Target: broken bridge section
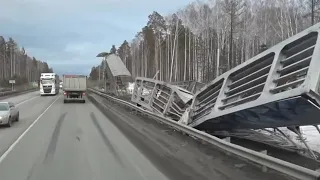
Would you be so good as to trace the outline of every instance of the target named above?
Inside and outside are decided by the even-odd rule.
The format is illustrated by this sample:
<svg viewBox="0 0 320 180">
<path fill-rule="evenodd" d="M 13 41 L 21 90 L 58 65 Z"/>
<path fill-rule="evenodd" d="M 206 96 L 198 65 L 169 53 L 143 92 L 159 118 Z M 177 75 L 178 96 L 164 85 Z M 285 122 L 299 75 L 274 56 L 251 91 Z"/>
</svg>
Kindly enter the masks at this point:
<svg viewBox="0 0 320 180">
<path fill-rule="evenodd" d="M 178 86 L 187 90 L 195 94 L 198 91 L 205 86 L 205 84 L 200 82 L 194 81 L 179 81 L 177 82 L 171 82 L 170 84 Z"/>
<path fill-rule="evenodd" d="M 297 134 L 301 139 L 300 126 L 315 126 L 319 132 L 320 116 L 320 39 L 318 38 L 320 31 L 320 23 L 319 23 L 283 41 L 269 49 L 259 54 L 240 65 L 228 71 L 201 88 L 196 88 L 192 87 L 190 82 L 176 82 L 171 84 L 146 78 L 137 78 L 136 81 L 132 101 L 148 110 L 153 111 L 197 129 L 211 133 L 220 134 L 219 132 L 228 132 L 229 135 L 236 134 L 238 137 L 242 130 L 257 130 L 269 128 L 273 128 L 281 134 L 285 136 L 279 128 L 284 127 Z M 190 90 L 186 99 L 180 95 L 182 86 Z M 311 155 L 316 157 L 305 142 L 304 142 Z"/>
<path fill-rule="evenodd" d="M 148 110 L 159 114 L 163 116 L 171 119 L 177 121 L 179 121 L 186 110 L 191 104 L 192 98 L 194 94 L 178 86 L 173 85 L 165 82 L 147 78 L 137 77 L 135 80 L 135 84 L 133 92 L 131 101 L 144 108 Z"/>
<path fill-rule="evenodd" d="M 320 24 L 317 24 L 280 43 L 223 74 L 207 85 L 193 97 L 193 102 L 188 125 L 202 130 L 210 131 L 244 129 L 257 129 L 270 128 L 311 125 L 316 125 L 320 124 L 320 93 L 319 88 L 320 78 L 320 47 L 319 32 Z"/>
<path fill-rule="evenodd" d="M 131 73 L 128 70 L 124 64 L 120 57 L 114 54 L 110 54 L 105 57 L 105 62 L 106 82 L 105 91 L 109 93 L 114 94 L 117 96 L 122 93 L 126 92 L 126 87 L 128 82 L 132 81 Z"/>
</svg>

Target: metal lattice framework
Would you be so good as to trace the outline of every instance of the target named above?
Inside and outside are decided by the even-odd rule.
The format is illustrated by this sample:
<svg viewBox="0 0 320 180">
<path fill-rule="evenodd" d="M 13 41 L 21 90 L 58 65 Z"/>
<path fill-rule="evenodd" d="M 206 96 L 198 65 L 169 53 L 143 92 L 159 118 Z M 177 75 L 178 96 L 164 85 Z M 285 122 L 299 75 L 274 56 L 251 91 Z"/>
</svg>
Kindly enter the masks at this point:
<svg viewBox="0 0 320 180">
<path fill-rule="evenodd" d="M 320 29 L 320 24 L 317 24 L 280 43 L 220 76 L 200 90 L 194 96 L 188 125 L 199 129 L 210 130 L 255 129 L 283 127 L 320 124 L 320 111 L 319 107 L 320 101 L 320 40 L 318 37 Z"/>
<path fill-rule="evenodd" d="M 147 78 L 137 77 L 135 81 L 135 85 L 131 100 L 139 106 L 145 107 L 144 108 L 172 119 L 176 121 L 180 120 L 186 109 L 191 103 L 191 98 L 192 100 L 193 95 L 192 93 L 180 87 L 166 83 L 165 82 Z"/>
<path fill-rule="evenodd" d="M 201 89 L 201 88 L 205 86 L 205 84 L 200 82 L 194 81 L 181 81 L 177 82 L 173 82 L 170 84 L 175 85 L 176 85 L 185 89 L 193 93 L 195 93 Z"/>
</svg>

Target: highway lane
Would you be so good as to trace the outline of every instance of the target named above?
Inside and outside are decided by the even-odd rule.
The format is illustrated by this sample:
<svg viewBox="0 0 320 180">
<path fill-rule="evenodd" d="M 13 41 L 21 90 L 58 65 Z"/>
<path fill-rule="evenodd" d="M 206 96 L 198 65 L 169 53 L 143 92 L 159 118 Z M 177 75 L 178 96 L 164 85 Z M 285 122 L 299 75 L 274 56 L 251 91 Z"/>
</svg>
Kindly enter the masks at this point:
<svg viewBox="0 0 320 180">
<path fill-rule="evenodd" d="M 122 180 L 126 179 L 135 180 L 164 180 L 169 179 L 155 167 L 97 108 L 89 101 L 84 104 L 63 104 L 63 98 L 61 97 L 51 105 L 39 118 L 33 117 L 35 120 L 32 128 L 16 143 L 0 159 L 0 173 L 1 179 L 8 180 L 54 180 L 58 179 L 79 180 L 103 180 L 107 179 L 114 180 Z M 40 109 L 44 110 L 46 104 L 52 101 L 51 97 L 44 100 Z"/>
<path fill-rule="evenodd" d="M 0 127 L 0 154 L 3 154 L 10 146 L 34 121 L 57 97 L 58 96 L 50 96 L 40 97 L 39 92 L 33 92 L 25 94 L 8 98 L 0 101 L 10 101 L 16 104 L 16 105 L 19 110 L 20 114 L 20 118 L 19 122 L 14 122 L 12 127 L 9 128 L 5 127 Z"/>
<path fill-rule="evenodd" d="M 125 135 L 113 124 L 114 120 L 123 121 L 124 119 L 136 122 L 139 116 L 129 116 L 118 107 L 114 107 L 119 110 L 122 116 L 112 118 L 101 113 L 88 99 L 86 104 L 63 104 L 63 95 L 42 97 L 35 93 L 33 99 L 29 100 L 24 97 L 16 98 L 16 102 L 28 101 L 19 105 L 20 111 L 20 122 L 13 124 L 13 128 L 0 128 L 0 179 L 9 180 L 54 180 L 59 179 L 78 180 L 98 180 L 102 179 L 119 180 L 127 179 L 134 180 L 145 180 L 150 179 L 155 180 L 178 179 L 239 179 L 243 180 L 260 179 L 284 179 L 279 176 L 261 172 L 247 165 L 229 158 L 224 158 L 219 154 L 213 154 L 214 157 L 206 156 L 199 150 L 199 146 L 188 141 L 173 138 L 163 134 L 163 130 L 146 124 L 137 124 L 144 132 L 151 131 L 146 134 L 148 138 L 142 138 L 138 144 L 128 137 L 128 132 L 132 138 L 137 136 L 130 129 Z M 184 148 L 178 150 L 176 144 L 183 144 Z M 239 164 L 246 166 L 240 169 L 234 167 Z M 173 144 L 168 144 L 163 140 L 168 138 Z M 167 149 L 179 152 L 171 154 Z M 150 138 L 160 142 L 150 142 Z M 207 158 L 209 161 L 199 161 Z M 207 166 L 207 162 L 213 166 Z M 151 151 L 150 154 L 144 150 Z"/>
<path fill-rule="evenodd" d="M 27 102 L 38 97 L 40 97 L 39 92 L 40 91 L 33 91 L 35 92 L 31 92 L 27 93 L 14 96 L 13 96 L 6 98 L 0 99 L 0 101 L 10 101 L 16 104 L 17 105 L 19 105 Z"/>
</svg>

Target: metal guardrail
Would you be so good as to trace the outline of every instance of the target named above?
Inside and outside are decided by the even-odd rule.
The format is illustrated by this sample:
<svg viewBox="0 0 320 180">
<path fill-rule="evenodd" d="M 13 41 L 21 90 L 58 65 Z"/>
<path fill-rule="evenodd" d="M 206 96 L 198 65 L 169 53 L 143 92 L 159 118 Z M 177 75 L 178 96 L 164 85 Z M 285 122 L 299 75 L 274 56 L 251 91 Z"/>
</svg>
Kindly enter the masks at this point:
<svg viewBox="0 0 320 180">
<path fill-rule="evenodd" d="M 31 89 L 22 90 L 18 90 L 10 91 L 0 92 L 0 97 L 6 96 L 9 95 L 16 94 L 20 93 L 33 91 L 37 89 L 38 88 L 29 88 Z"/>
<path fill-rule="evenodd" d="M 248 149 L 228 142 L 206 133 L 195 129 L 186 125 L 181 124 L 177 122 L 171 120 L 162 116 L 143 109 L 136 106 L 130 103 L 116 98 L 105 94 L 102 92 L 92 89 L 88 89 L 89 91 L 108 99 L 141 112 L 148 115 L 157 120 L 182 132 L 190 135 L 207 143 L 219 148 L 225 152 L 233 154 L 251 161 L 279 172 L 290 176 L 298 179 L 307 180 L 320 180 L 320 172 L 319 172 L 302 167 L 282 160 L 269 156 L 265 154 Z"/>
</svg>

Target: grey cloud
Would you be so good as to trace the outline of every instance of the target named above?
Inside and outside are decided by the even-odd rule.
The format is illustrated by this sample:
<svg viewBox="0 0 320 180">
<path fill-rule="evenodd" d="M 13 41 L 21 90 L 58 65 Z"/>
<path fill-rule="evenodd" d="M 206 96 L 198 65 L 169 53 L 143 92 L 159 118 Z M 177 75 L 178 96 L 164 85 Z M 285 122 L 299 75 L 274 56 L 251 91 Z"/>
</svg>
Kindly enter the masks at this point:
<svg viewBox="0 0 320 180">
<path fill-rule="evenodd" d="M 52 67 L 56 73 L 60 75 L 67 74 L 78 74 L 89 75 L 89 74 L 91 70 L 91 66 L 90 65 L 82 64 L 75 64 L 71 66 L 59 65 L 52 65 Z"/>
<path fill-rule="evenodd" d="M 19 45 L 24 46 L 29 54 L 41 60 L 46 61 L 59 73 L 68 72 L 72 72 L 82 74 L 88 74 L 92 66 L 99 64 L 94 58 L 99 52 L 109 50 L 112 44 L 120 44 L 126 39 L 130 41 L 134 36 L 137 31 L 140 31 L 147 21 L 147 15 L 155 10 L 163 12 L 166 8 L 175 9 L 177 4 L 186 4 L 188 0 L 167 0 L 157 1 L 137 0 L 62 0 L 0 0 L 0 12 L 1 35 L 7 38 L 12 37 L 17 41 Z M 170 8 L 166 5 L 170 2 Z"/>
<path fill-rule="evenodd" d="M 82 22 L 78 20 L 72 23 L 68 22 L 61 22 L 57 25 L 53 25 L 49 23 L 45 26 L 41 25 L 36 26 L 32 26 L 28 24 L 21 24 L 15 21 L 6 19 L 0 19 L 0 23 L 5 26 L 1 30 L 1 35 L 8 37 L 12 37 L 25 46 L 32 48 L 51 48 L 59 50 L 63 50 L 68 43 L 73 43 L 92 42 L 99 43 L 105 40 L 114 33 L 124 33 L 128 31 L 113 24 L 99 21 L 91 21 L 87 20 Z M 106 28 L 110 28 L 108 33 L 104 31 Z M 51 26 L 55 26 L 57 28 L 51 28 Z M 57 26 L 61 27 L 58 30 Z"/>
<path fill-rule="evenodd" d="M 65 47 L 60 47 L 62 46 L 67 42 L 73 40 L 80 39 L 81 35 L 77 33 L 71 32 L 66 32 L 64 33 L 58 32 L 54 30 L 44 26 L 31 26 L 27 24 L 21 24 L 16 22 L 12 20 L 4 19 L 0 19 L 0 24 L 4 25 L 1 29 L 1 35 L 5 36 L 6 37 L 12 37 L 20 44 L 24 46 L 26 46 L 30 48 L 53 48 L 59 50 L 63 49 Z"/>
</svg>

